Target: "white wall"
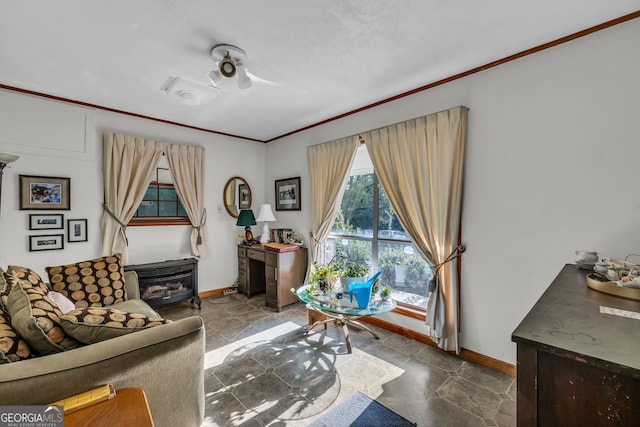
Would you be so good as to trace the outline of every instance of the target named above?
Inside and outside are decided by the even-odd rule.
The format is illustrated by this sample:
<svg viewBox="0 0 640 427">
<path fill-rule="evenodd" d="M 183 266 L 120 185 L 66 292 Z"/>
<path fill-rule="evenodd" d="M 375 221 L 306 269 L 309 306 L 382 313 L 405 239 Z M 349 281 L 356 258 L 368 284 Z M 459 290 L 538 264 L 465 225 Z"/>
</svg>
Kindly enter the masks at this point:
<svg viewBox="0 0 640 427">
<path fill-rule="evenodd" d="M 104 111 L 91 109 L 13 92 L 0 90 L 0 151 L 19 155 L 20 159 L 5 168 L 2 191 L 2 215 L 0 219 L 0 266 L 23 265 L 35 270 L 46 278 L 45 266 L 69 263 L 100 256 L 101 248 L 100 228 L 102 213 L 103 186 L 102 177 L 102 134 L 106 131 L 135 135 L 178 144 L 199 145 L 206 148 L 206 201 L 208 234 L 212 256 L 199 262 L 199 288 L 200 292 L 233 285 L 237 276 L 236 234 L 244 232 L 225 211 L 218 213 L 218 206 L 222 206 L 222 194 L 226 180 L 236 175 L 243 176 L 252 188 L 254 207 L 262 203 L 264 196 L 263 188 L 265 144 L 247 141 Z M 71 177 L 71 210 L 59 212 L 67 219 L 88 218 L 88 242 L 67 243 L 65 234 L 65 250 L 28 252 L 28 236 L 40 234 L 61 234 L 58 230 L 28 231 L 28 214 L 44 212 L 19 210 L 18 179 L 19 175 Z M 129 263 L 133 264 L 190 257 L 189 240 L 190 226 L 169 226 L 165 227 L 130 227 L 127 231 L 129 239 Z"/>
<path fill-rule="evenodd" d="M 640 20 L 634 20 L 571 42 L 391 103 L 272 142 L 267 145 L 266 184 L 271 185 L 275 179 L 301 175 L 303 212 L 277 213 L 279 222 L 307 234 L 310 228 L 306 147 L 460 105 L 470 107 L 467 146 L 462 237 L 468 249 L 462 260 L 461 323 L 461 347 L 515 364 L 515 346 L 510 340 L 512 332 L 566 262 L 573 263 L 575 249 L 596 250 L 603 256 L 622 258 L 631 253 L 640 253 L 640 200 L 638 186 L 640 179 L 640 144 L 638 140 L 638 113 L 640 56 L 636 54 L 640 31 Z M 423 332 L 421 323 L 402 320 Z M 273 202 L 274 195 L 267 190 L 267 201 Z"/>
</svg>

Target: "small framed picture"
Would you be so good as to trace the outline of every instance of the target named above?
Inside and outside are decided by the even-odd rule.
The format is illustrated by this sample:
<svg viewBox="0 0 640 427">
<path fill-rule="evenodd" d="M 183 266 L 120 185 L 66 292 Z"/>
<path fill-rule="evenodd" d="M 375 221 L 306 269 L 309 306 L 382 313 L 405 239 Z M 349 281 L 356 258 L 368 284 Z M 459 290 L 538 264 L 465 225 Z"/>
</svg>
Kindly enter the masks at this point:
<svg viewBox="0 0 640 427">
<path fill-rule="evenodd" d="M 47 177 L 20 175 L 19 180 L 20 210 L 70 210 L 70 178 Z"/>
<path fill-rule="evenodd" d="M 276 211 L 291 210 L 301 210 L 301 206 L 300 181 L 300 177 L 294 177 L 275 181 L 275 189 Z"/>
<path fill-rule="evenodd" d="M 64 234 L 59 234 L 57 235 L 43 235 L 29 236 L 29 251 L 33 252 L 34 251 L 57 250 L 64 248 Z"/>
<path fill-rule="evenodd" d="M 59 229 L 64 229 L 63 214 L 29 214 L 29 230 L 36 230 Z"/>
<path fill-rule="evenodd" d="M 67 222 L 67 242 L 84 242 L 88 241 L 87 230 L 87 219 L 68 219 Z"/>
<path fill-rule="evenodd" d="M 250 192 L 249 187 L 245 184 L 239 184 L 238 187 L 238 193 L 239 209 L 248 209 L 251 207 L 250 204 Z"/>
</svg>

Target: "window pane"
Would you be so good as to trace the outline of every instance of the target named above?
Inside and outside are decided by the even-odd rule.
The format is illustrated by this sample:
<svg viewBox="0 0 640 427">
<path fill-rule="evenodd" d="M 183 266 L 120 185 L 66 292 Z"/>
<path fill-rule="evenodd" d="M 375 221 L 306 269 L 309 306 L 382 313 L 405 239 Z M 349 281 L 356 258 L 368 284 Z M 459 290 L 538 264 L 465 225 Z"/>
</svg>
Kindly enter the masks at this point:
<svg viewBox="0 0 640 427">
<path fill-rule="evenodd" d="M 409 237 L 402 226 L 384 190 L 380 184 L 379 187 L 379 208 L 378 237 L 382 239 L 388 239 L 403 240 L 410 241 Z"/>
<path fill-rule="evenodd" d="M 142 201 L 138 209 L 137 215 L 140 217 L 155 217 L 158 213 L 157 202 L 153 201 Z"/>
<path fill-rule="evenodd" d="M 172 217 L 177 216 L 177 204 L 174 202 L 160 201 L 159 204 L 159 215 L 157 216 L 166 217 Z"/>
<path fill-rule="evenodd" d="M 431 271 L 429 266 L 417 252 L 411 243 L 404 243 L 382 242 L 379 245 L 379 266 L 383 271 L 380 279 L 382 285 L 390 285 L 393 290 L 393 298 L 403 303 L 425 309 L 427 300 L 429 293 L 428 288 L 428 284 L 431 277 Z"/>
<path fill-rule="evenodd" d="M 168 200 L 174 201 L 178 199 L 177 196 L 176 190 L 173 188 L 160 187 L 159 190 L 159 200 L 169 201 Z"/>
<path fill-rule="evenodd" d="M 187 213 L 185 209 L 182 204 L 178 200 L 178 216 L 184 217 L 188 217 Z"/>
<path fill-rule="evenodd" d="M 355 236 L 372 237 L 373 233 L 373 178 L 375 177 L 371 174 L 355 175 L 350 176 L 341 203 L 341 208 L 332 229 L 332 233 L 342 235 Z"/>
<path fill-rule="evenodd" d="M 143 200 L 151 200 L 153 201 L 158 200 L 158 194 L 157 187 L 153 186 L 149 186 L 151 187 L 148 187 L 145 193 Z"/>
<path fill-rule="evenodd" d="M 327 259 L 332 259 L 338 251 L 343 254 L 347 260 L 358 263 L 370 265 L 370 275 L 375 272 L 371 271 L 372 265 L 372 244 L 370 241 L 355 239 L 351 239 L 336 237 L 331 237 L 327 239 Z"/>
</svg>

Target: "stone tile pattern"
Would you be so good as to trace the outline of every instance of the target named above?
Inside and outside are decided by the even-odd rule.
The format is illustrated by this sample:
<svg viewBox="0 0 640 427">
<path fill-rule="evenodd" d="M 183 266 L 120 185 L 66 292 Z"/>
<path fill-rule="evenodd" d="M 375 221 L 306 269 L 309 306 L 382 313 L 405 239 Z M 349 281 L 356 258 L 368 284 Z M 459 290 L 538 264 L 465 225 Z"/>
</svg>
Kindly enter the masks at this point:
<svg viewBox="0 0 640 427">
<path fill-rule="evenodd" d="M 356 391 L 361 391 L 420 426 L 459 427 L 479 427 L 490 426 L 511 427 L 516 425 L 515 378 L 469 362 L 435 348 L 379 328 L 371 327 L 381 337 L 378 341 L 366 331 L 352 330 L 353 354 L 347 354 L 341 330 L 330 324 L 327 330 L 318 327 L 306 335 L 307 315 L 305 306 L 301 303 L 290 305 L 278 313 L 264 306 L 264 295 L 256 295 L 249 299 L 238 294 L 203 299 L 201 311 L 185 302 L 158 309 L 163 318 L 175 320 L 191 314 L 200 314 L 206 325 L 205 391 L 205 419 L 201 427 L 226 426 L 306 426 Z"/>
</svg>

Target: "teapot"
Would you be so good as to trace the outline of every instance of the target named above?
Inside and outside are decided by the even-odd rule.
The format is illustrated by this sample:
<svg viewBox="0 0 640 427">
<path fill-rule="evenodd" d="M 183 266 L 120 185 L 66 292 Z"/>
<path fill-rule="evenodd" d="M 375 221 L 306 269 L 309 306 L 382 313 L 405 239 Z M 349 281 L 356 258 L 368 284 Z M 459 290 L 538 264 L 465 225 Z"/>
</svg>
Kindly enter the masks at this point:
<svg viewBox="0 0 640 427">
<path fill-rule="evenodd" d="M 589 251 L 577 250 L 576 249 L 575 253 L 578 257 L 578 261 L 582 263 L 594 264 L 595 263 L 599 260 L 599 256 L 598 252 Z"/>
</svg>

